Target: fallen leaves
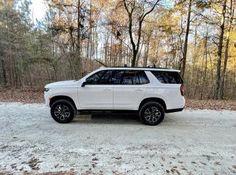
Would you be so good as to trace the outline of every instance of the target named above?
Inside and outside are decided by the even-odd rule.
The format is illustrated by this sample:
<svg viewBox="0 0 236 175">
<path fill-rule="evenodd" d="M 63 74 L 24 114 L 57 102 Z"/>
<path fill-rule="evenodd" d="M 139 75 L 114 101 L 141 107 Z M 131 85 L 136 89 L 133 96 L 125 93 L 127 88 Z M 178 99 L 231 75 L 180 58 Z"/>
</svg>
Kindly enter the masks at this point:
<svg viewBox="0 0 236 175">
<path fill-rule="evenodd" d="M 4 89 L 0 88 L 0 101 L 3 102 L 14 102 L 31 103 L 42 103 L 44 101 L 43 98 L 43 90 L 35 89 L 27 89 L 29 88 L 23 89 Z"/>
<path fill-rule="evenodd" d="M 49 172 L 38 174 L 39 175 L 73 175 L 77 174 L 73 171 L 59 171 L 57 172 Z"/>
<path fill-rule="evenodd" d="M 42 162 L 43 161 L 38 161 L 40 160 L 36 158 L 34 157 L 30 159 L 27 163 L 31 168 L 33 170 L 39 170 L 39 168 L 38 164 Z"/>
<path fill-rule="evenodd" d="M 220 110 L 236 110 L 236 101 L 230 100 L 193 100 L 187 99 L 186 102 L 186 108 L 197 109 L 203 109 Z"/>
<path fill-rule="evenodd" d="M 117 160 L 121 160 L 123 158 L 121 157 L 112 157 Z"/>
</svg>

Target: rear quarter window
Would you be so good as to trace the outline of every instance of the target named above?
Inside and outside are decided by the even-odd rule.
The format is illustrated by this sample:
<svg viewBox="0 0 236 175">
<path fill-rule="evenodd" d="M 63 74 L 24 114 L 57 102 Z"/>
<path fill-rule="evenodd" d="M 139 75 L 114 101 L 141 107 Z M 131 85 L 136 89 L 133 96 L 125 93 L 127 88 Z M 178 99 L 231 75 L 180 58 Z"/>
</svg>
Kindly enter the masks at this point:
<svg viewBox="0 0 236 175">
<path fill-rule="evenodd" d="M 179 76 L 179 72 L 163 71 L 151 71 L 154 76 L 162 83 L 167 84 L 182 84 L 183 82 L 183 81 L 180 75 Z"/>
</svg>

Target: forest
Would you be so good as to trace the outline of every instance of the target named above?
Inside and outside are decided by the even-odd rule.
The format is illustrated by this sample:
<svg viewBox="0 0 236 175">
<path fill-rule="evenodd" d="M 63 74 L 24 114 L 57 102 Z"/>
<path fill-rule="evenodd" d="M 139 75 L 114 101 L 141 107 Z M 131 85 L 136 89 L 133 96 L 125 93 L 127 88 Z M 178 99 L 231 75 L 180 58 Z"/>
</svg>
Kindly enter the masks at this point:
<svg viewBox="0 0 236 175">
<path fill-rule="evenodd" d="M 215 99 L 236 100 L 236 18 L 235 13 L 236 1 L 232 0 L 115 0 L 43 0 L 47 11 L 43 20 L 33 20 L 31 9 L 32 0 L 0 0 L 0 88 L 10 88 L 14 89 L 29 88 L 42 89 L 45 84 L 55 81 L 77 79 L 97 68 L 103 66 L 120 66 L 145 67 L 150 66 L 179 69 L 184 80 L 186 89 L 186 96 L 190 99 Z"/>
</svg>

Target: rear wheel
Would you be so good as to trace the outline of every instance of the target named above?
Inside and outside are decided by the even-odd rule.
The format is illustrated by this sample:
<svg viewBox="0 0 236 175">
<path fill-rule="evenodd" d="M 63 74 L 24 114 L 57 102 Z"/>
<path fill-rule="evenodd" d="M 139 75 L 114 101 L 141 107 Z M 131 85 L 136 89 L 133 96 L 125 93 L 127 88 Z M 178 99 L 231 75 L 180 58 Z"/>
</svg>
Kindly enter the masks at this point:
<svg viewBox="0 0 236 175">
<path fill-rule="evenodd" d="M 141 122 L 142 122 L 147 125 L 157 125 L 163 121 L 165 114 L 165 112 L 163 106 L 157 102 L 146 102 L 140 109 L 139 114 Z"/>
<path fill-rule="evenodd" d="M 54 120 L 60 123 L 68 123 L 72 121 L 74 117 L 75 113 L 75 111 L 74 106 L 71 104 L 72 103 L 66 100 L 59 100 L 57 101 L 56 101 L 52 104 L 51 109 L 51 115 Z"/>
</svg>

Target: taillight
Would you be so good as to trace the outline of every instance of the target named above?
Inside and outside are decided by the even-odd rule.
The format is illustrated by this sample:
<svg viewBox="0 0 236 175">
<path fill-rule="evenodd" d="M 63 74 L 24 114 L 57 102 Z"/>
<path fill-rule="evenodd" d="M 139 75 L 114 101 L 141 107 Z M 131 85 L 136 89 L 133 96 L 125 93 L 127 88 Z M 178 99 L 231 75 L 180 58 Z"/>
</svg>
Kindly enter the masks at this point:
<svg viewBox="0 0 236 175">
<path fill-rule="evenodd" d="M 181 95 L 184 96 L 184 93 L 185 89 L 183 84 L 181 84 L 180 89 Z"/>
</svg>

